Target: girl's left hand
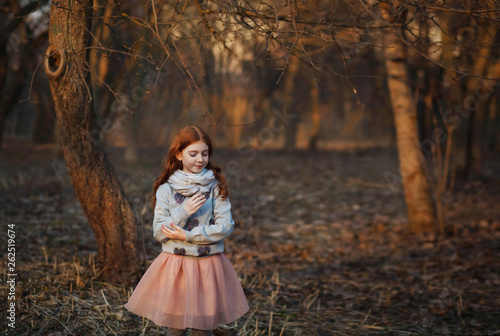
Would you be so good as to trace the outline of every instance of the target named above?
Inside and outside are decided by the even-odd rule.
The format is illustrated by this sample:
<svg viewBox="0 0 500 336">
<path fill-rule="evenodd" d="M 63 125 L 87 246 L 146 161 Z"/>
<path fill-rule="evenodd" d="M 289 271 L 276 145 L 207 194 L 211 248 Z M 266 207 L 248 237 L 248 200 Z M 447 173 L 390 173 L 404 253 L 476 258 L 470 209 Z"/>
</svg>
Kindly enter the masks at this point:
<svg viewBox="0 0 500 336">
<path fill-rule="evenodd" d="M 163 225 L 161 229 L 165 236 L 169 238 L 169 239 L 185 241 L 186 239 L 186 231 L 182 228 L 180 226 L 176 225 L 173 223 L 171 223 L 169 228 L 165 225 Z"/>
</svg>

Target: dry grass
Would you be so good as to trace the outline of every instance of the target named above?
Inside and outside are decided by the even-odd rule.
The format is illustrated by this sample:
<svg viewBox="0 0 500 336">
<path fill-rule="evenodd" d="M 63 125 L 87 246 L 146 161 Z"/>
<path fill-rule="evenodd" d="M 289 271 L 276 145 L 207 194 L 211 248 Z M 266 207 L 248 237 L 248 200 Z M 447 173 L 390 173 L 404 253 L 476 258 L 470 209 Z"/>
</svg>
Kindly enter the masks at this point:
<svg viewBox="0 0 500 336">
<path fill-rule="evenodd" d="M 499 334 L 500 307 L 499 278 L 500 240 L 498 214 L 498 180 L 464 184 L 445 200 L 448 227 L 445 235 L 414 236 L 406 232 L 404 205 L 400 192 L 393 193 L 384 184 L 382 172 L 392 168 L 393 155 L 386 152 L 358 155 L 315 152 L 294 154 L 262 153 L 245 167 L 241 175 L 231 180 L 233 211 L 237 227 L 226 244 L 227 254 L 239 275 L 250 305 L 250 311 L 235 323 L 217 328 L 215 335 L 273 336 L 316 335 L 463 335 Z M 15 331 L 3 325 L 5 335 L 164 335 L 166 329 L 123 309 L 132 289 L 99 281 L 99 271 L 95 266 L 96 249 L 93 234 L 65 176 L 55 176 L 49 165 L 61 159 L 42 160 L 46 155 L 36 153 L 12 159 L 9 165 L 3 164 L 0 179 L 2 191 L 0 214 L 3 222 L 16 222 L 17 321 Z M 140 164 L 115 164 L 130 201 L 138 210 L 143 208 L 150 183 L 157 172 L 157 163 L 145 158 Z M 150 210 L 144 215 L 146 258 L 149 264 L 161 249 L 152 238 L 151 225 L 152 214 Z M 239 154 L 222 151 L 217 160 L 223 163 Z M 3 279 L 7 273 L 5 257 L 1 263 Z M 0 309 L 7 310 L 6 300 L 1 300 Z M 3 247 L 6 237 L 4 233 L 0 238 Z M 152 157 L 162 158 L 160 153 L 153 153 Z M 283 167 L 281 173 L 276 172 L 275 167 Z M 8 287 L 2 282 L 2 293 Z"/>
</svg>

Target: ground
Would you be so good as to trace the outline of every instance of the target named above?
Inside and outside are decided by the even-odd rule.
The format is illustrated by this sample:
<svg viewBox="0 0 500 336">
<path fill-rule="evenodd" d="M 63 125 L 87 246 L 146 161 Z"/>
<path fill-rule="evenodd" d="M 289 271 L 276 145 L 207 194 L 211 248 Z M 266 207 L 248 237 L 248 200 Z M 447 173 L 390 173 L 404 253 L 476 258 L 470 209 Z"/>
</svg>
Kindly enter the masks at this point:
<svg viewBox="0 0 500 336">
<path fill-rule="evenodd" d="M 216 335 L 500 335 L 500 177 L 493 174 L 487 179 L 470 181 L 456 180 L 444 196 L 445 222 L 443 233 L 416 235 L 409 232 L 401 183 L 387 177 L 397 176 L 398 168 L 396 152 L 392 147 L 345 152 L 329 151 L 304 151 L 294 152 L 260 151 L 253 153 L 219 149 L 213 159 L 226 171 L 236 228 L 226 243 L 226 253 L 239 275 L 250 305 L 250 312 L 235 323 L 217 328 Z M 0 215 L 4 232 L 0 238 L 3 247 L 7 242 L 7 223 L 14 223 L 15 241 L 16 303 L 15 330 L 2 323 L 6 335 L 159 335 L 166 331 L 122 308 L 133 289 L 120 285 L 112 285 L 99 280 L 99 270 L 95 268 L 96 245 L 93 233 L 72 190 L 62 159 L 53 147 L 18 144 L 5 147 L 0 155 Z M 155 177 L 159 174 L 164 149 L 142 149 L 137 163 L 122 162 L 122 150 L 110 148 L 108 151 L 129 199 L 137 211 L 144 232 L 142 260 L 147 268 L 162 248 L 152 237 L 152 211 L 148 205 L 147 194 Z M 7 253 L 2 264 L 3 279 L 7 279 Z M 1 300 L 0 309 L 7 311 L 7 300 Z M 6 297 L 9 288 L 4 281 L 1 288 Z"/>
</svg>

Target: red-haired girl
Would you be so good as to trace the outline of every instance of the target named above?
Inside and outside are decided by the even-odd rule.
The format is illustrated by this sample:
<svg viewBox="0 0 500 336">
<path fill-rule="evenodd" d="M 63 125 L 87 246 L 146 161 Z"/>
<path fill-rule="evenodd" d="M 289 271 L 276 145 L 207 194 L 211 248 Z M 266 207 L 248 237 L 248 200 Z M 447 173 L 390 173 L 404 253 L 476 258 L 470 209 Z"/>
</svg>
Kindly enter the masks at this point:
<svg viewBox="0 0 500 336">
<path fill-rule="evenodd" d="M 186 126 L 175 138 L 163 163 L 164 170 L 154 183 L 153 191 L 154 218 L 153 225 L 154 236 L 162 245 L 162 252 L 150 266 L 136 287 L 125 308 L 136 314 L 150 319 L 157 324 L 169 327 L 168 335 L 186 335 L 187 329 L 191 329 L 191 335 L 211 335 L 211 330 L 216 328 L 218 324 L 230 323 L 240 317 L 248 311 L 248 305 L 236 272 L 223 252 L 224 248 L 223 240 L 230 235 L 234 227 L 225 180 L 221 173 L 221 169 L 210 161 L 213 151 L 212 142 L 206 133 L 197 126 Z"/>
</svg>

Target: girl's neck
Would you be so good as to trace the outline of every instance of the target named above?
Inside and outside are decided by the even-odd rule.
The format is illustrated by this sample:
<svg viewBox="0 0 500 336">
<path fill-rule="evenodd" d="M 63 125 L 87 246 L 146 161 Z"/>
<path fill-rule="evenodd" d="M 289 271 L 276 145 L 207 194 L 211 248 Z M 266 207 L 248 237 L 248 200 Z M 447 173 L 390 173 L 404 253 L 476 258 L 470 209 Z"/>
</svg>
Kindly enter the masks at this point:
<svg viewBox="0 0 500 336">
<path fill-rule="evenodd" d="M 202 171 L 198 173 L 194 173 L 183 169 L 178 169 L 182 172 L 188 175 L 201 175 L 207 171 L 207 170 L 206 166 Z"/>
</svg>

